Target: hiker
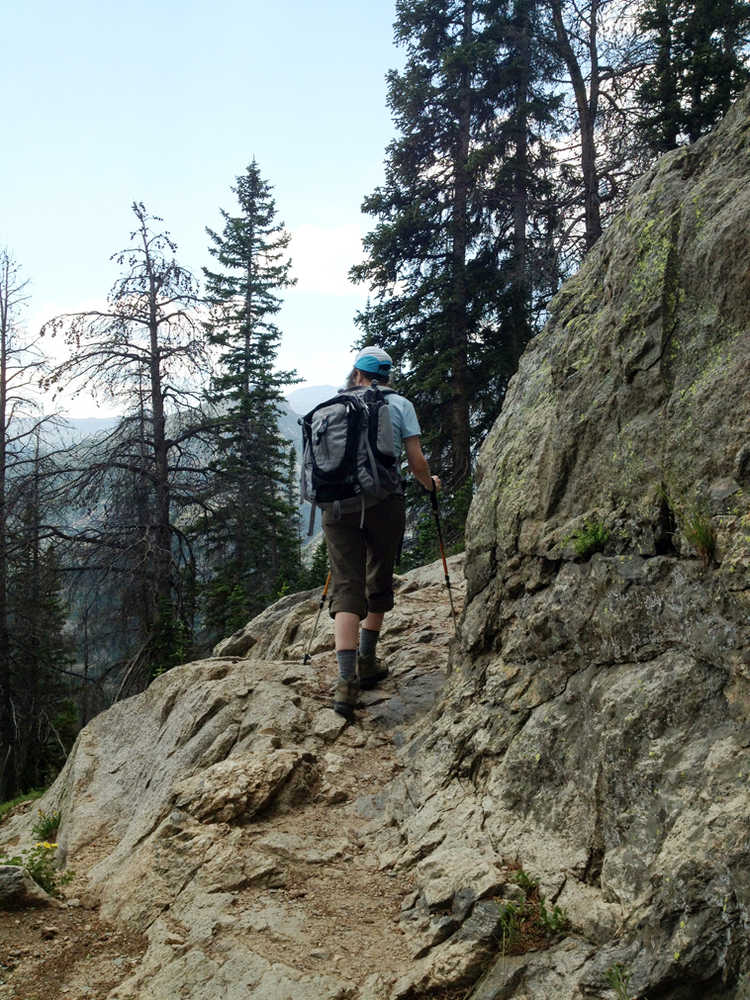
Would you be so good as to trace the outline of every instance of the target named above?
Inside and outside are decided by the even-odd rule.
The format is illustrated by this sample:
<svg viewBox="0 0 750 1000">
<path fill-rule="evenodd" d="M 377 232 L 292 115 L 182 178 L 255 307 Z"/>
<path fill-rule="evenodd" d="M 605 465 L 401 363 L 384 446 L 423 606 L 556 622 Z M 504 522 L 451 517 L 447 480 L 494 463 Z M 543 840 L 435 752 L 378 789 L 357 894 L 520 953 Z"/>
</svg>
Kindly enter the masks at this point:
<svg viewBox="0 0 750 1000">
<path fill-rule="evenodd" d="M 405 506 L 403 488 L 396 472 L 394 491 L 383 499 L 363 502 L 363 508 L 343 513 L 327 508 L 322 516 L 332 575 L 332 593 L 329 608 L 334 621 L 335 644 L 339 675 L 334 694 L 333 709 L 351 722 L 360 689 L 371 689 L 388 676 L 388 668 L 374 655 L 385 613 L 394 607 L 393 569 L 401 545 L 405 523 Z M 427 491 L 439 489 L 441 485 L 438 476 L 432 476 L 420 442 L 421 429 L 412 403 L 404 397 L 387 388 L 393 359 L 383 350 L 370 345 L 358 352 L 346 389 L 377 387 L 383 388 L 392 427 L 397 469 L 403 443 L 410 471 Z"/>
</svg>

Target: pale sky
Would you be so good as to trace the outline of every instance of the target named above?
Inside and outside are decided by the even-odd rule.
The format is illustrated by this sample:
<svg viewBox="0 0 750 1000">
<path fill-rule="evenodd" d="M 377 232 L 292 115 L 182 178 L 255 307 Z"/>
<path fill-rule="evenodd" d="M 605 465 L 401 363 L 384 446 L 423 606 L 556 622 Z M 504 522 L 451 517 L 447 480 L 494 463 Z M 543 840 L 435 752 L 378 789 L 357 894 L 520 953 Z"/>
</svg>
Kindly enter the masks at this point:
<svg viewBox="0 0 750 1000">
<path fill-rule="evenodd" d="M 386 101 L 385 72 L 402 64 L 402 53 L 392 45 L 393 0 L 346 1 L 262 0 L 132 0 L 126 5 L 105 0 L 37 1 L 5 6 L 0 80 L 3 96 L 4 155 L 0 159 L 0 246 L 8 247 L 30 282 L 29 324 L 33 327 L 58 312 L 84 309 L 104 299 L 117 273 L 109 257 L 127 245 L 132 227 L 131 202 L 138 199 L 163 220 L 178 245 L 178 259 L 197 274 L 208 261 L 206 227 L 221 229 L 220 207 L 235 211 L 230 186 L 255 155 L 263 177 L 273 185 L 279 216 L 292 235 L 291 254 L 299 286 L 287 292 L 278 322 L 284 334 L 278 366 L 297 369 L 305 384 L 338 383 L 346 372 L 356 334 L 352 315 L 364 305 L 368 290 L 348 284 L 347 270 L 361 255 L 360 238 L 373 222 L 359 212 L 362 198 L 382 181 L 384 148 L 394 133 Z M 72 416 L 95 415 L 85 400 L 69 407 Z"/>
</svg>

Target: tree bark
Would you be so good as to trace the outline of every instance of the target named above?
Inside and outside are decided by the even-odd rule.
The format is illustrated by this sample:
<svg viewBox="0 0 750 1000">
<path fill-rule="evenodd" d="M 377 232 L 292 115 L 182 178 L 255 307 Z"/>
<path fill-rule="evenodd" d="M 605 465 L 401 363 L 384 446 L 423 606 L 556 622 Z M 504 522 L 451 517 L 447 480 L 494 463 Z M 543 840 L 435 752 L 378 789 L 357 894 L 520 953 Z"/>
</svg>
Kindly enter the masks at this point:
<svg viewBox="0 0 750 1000">
<path fill-rule="evenodd" d="M 161 373 L 160 352 L 158 337 L 158 318 L 156 314 L 156 291 L 152 286 L 151 307 L 152 312 L 149 324 L 151 344 L 150 375 L 151 402 L 153 419 L 153 445 L 156 483 L 155 564 L 155 594 L 159 607 L 157 621 L 166 608 L 171 606 L 171 536 L 170 511 L 169 467 Z"/>
<path fill-rule="evenodd" d="M 468 197 L 469 181 L 468 162 L 471 126 L 471 80 L 469 68 L 465 65 L 461 71 L 459 87 L 458 128 L 454 159 L 454 185 L 451 226 L 452 238 L 451 258 L 452 268 L 452 286 L 448 315 L 453 364 L 450 407 L 453 460 L 452 478 L 456 486 L 462 484 L 470 473 L 469 399 L 467 289 L 466 280 L 466 259 L 468 240 Z M 467 49 L 473 35 L 473 0 L 465 0 L 461 42 Z"/>
<path fill-rule="evenodd" d="M 511 320 L 511 350 L 514 370 L 530 336 L 529 321 L 529 289 L 527 250 L 529 157 L 528 134 L 528 102 L 531 71 L 531 33 L 530 0 L 515 0 L 514 21 L 516 32 L 515 44 L 518 69 L 516 83 L 514 115 L 514 142 L 513 183 L 511 198 L 513 225 L 513 258 L 511 270 L 513 289 Z"/>
<path fill-rule="evenodd" d="M 35 459 L 30 481 L 30 497 L 25 511 L 26 551 L 28 582 L 24 589 L 27 606 L 26 613 L 24 648 L 24 681 L 21 744 L 19 758 L 19 785 L 24 789 L 39 787 L 42 777 L 40 735 L 34 728 L 41 716 L 41 669 L 40 654 L 42 622 L 41 570 L 40 561 L 40 495 L 39 486 L 40 464 L 40 441 L 37 433 L 35 448 Z"/>
<path fill-rule="evenodd" d="M 15 731 L 10 668 L 10 642 L 8 624 L 7 591 L 7 509 L 6 505 L 7 433 L 7 384 L 8 340 L 10 333 L 10 278 L 8 257 L 4 257 L 2 261 L 0 296 L 0 801 L 4 801 L 17 793 L 17 735 Z"/>
<path fill-rule="evenodd" d="M 550 0 L 558 47 L 568 69 L 576 101 L 581 143 L 581 162 L 584 190 L 585 240 L 587 249 L 591 248 L 602 233 L 600 210 L 599 182 L 595 141 L 595 130 L 600 86 L 597 43 L 597 21 L 599 0 L 591 0 L 589 7 L 590 17 L 588 45 L 591 70 L 590 89 L 588 94 L 580 64 L 575 54 L 564 21 L 562 9 L 562 0 Z"/>
</svg>

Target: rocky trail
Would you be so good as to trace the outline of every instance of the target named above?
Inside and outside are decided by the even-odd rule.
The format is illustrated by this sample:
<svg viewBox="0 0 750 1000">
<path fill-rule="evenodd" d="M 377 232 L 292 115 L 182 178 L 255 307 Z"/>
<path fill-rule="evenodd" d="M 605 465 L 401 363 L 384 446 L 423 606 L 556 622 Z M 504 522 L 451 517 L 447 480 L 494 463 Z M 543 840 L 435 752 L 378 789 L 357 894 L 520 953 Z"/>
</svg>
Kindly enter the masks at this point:
<svg viewBox="0 0 750 1000">
<path fill-rule="evenodd" d="M 410 723 L 431 707 L 446 675 L 452 624 L 440 563 L 398 578 L 396 610 L 387 618 L 379 650 L 393 674 L 379 689 L 365 693 L 354 725 L 348 726 L 328 707 L 335 673 L 330 620 L 322 615 L 310 665 L 300 663 L 317 607 L 317 594 L 287 597 L 216 649 L 216 658 L 178 668 L 138 698 L 158 709 L 161 736 L 182 701 L 188 702 L 167 758 L 192 743 L 191 760 L 166 777 L 158 761 L 150 758 L 147 733 L 118 733 L 117 718 L 88 727 L 62 778 L 41 805 L 62 808 L 61 849 L 76 878 L 66 887 L 64 907 L 6 910 L 0 916 L 0 999 L 10 1000 L 201 997 L 332 998 L 383 996 L 410 967 L 419 948 L 401 916 L 414 891 L 411 875 L 382 862 L 373 799 L 404 767 L 400 755 Z M 0 827 L 1 842 L 17 839 L 41 804 L 35 803 Z M 139 799 L 151 831 L 128 838 L 128 826 L 139 825 L 128 812 Z M 128 803 L 114 801 L 122 768 L 141 775 L 128 789 Z M 455 599 L 463 599 L 462 556 L 450 560 Z M 239 706 L 254 695 L 255 711 L 243 719 Z M 103 823 L 103 798 L 110 800 L 110 823 Z M 128 702 L 106 714 L 127 712 Z M 135 750 L 127 755 L 128 734 Z"/>
</svg>

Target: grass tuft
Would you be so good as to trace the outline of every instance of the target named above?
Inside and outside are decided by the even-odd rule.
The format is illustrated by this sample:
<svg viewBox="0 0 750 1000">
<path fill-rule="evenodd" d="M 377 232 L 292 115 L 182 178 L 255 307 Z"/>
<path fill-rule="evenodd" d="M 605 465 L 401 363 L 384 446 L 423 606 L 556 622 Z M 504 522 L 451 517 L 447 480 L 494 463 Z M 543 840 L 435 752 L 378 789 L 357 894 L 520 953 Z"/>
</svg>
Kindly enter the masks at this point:
<svg viewBox="0 0 750 1000">
<path fill-rule="evenodd" d="M 703 508 L 695 507 L 686 515 L 683 527 L 683 532 L 688 542 L 696 552 L 706 568 L 714 564 L 716 558 L 717 536 L 710 514 Z"/>
<path fill-rule="evenodd" d="M 547 946 L 553 938 L 569 929 L 570 922 L 564 910 L 556 905 L 549 909 L 539 891 L 538 882 L 521 869 L 514 872 L 514 880 L 524 892 L 524 899 L 520 901 L 499 901 L 501 924 L 501 952 L 505 955 L 516 955 Z"/>
</svg>

